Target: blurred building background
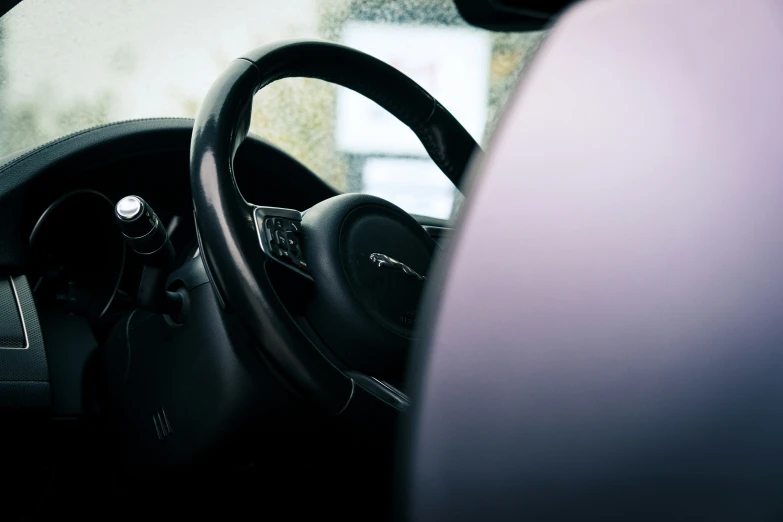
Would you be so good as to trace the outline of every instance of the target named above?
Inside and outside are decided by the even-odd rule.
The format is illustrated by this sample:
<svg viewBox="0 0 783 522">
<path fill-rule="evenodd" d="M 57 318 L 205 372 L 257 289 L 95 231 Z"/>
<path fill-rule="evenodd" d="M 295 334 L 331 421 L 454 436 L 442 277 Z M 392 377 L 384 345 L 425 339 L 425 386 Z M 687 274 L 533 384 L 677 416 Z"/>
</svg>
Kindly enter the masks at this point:
<svg viewBox="0 0 783 522">
<path fill-rule="evenodd" d="M 340 42 L 372 54 L 408 74 L 443 103 L 480 143 L 487 142 L 521 70 L 542 39 L 543 33 L 515 34 L 491 33 L 466 26 L 449 0 L 65 0 L 25 0 L 2 19 L 0 27 L 0 156 L 91 126 L 124 119 L 169 116 L 193 118 L 208 87 L 232 58 L 263 44 L 287 38 L 320 38 Z M 256 97 L 250 131 L 286 150 L 339 190 L 369 192 L 391 200 L 414 214 L 449 217 L 455 208 L 456 190 L 428 158 L 411 131 L 363 97 L 316 79 L 285 79 L 266 88 Z"/>
</svg>

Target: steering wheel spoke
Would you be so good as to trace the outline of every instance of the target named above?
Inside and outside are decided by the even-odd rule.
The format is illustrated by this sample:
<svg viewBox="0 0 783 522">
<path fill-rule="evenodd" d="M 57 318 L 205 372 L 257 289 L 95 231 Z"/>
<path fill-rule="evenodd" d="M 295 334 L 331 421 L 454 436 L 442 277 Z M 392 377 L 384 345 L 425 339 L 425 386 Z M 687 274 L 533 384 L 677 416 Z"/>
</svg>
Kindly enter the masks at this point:
<svg viewBox="0 0 783 522">
<path fill-rule="evenodd" d="M 302 213 L 296 210 L 273 207 L 256 206 L 253 211 L 260 247 L 265 254 L 272 260 L 311 280 L 313 279 L 302 252 L 304 240 L 302 229 Z"/>
</svg>

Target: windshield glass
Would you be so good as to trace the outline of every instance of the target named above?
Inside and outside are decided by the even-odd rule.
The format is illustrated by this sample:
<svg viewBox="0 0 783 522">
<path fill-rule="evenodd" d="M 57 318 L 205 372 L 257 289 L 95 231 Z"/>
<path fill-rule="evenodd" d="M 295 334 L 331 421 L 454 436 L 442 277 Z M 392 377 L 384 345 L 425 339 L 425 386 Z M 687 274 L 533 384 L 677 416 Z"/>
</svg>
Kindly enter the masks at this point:
<svg viewBox="0 0 783 522">
<path fill-rule="evenodd" d="M 230 60 L 266 43 L 288 38 L 321 38 L 346 44 L 378 57 L 408 74 L 438 99 L 481 144 L 487 140 L 524 64 L 540 42 L 543 33 L 509 34 L 491 33 L 465 25 L 450 0 L 66 0 L 25 0 L 0 20 L 0 157 L 88 127 L 126 119 L 154 117 L 194 117 L 206 91 Z M 410 130 L 363 97 L 318 80 L 286 78 L 260 91 L 254 102 L 251 131 L 288 152 L 340 191 L 369 192 L 396 203 L 411 213 L 446 218 L 454 212 L 456 190 L 430 160 Z"/>
</svg>

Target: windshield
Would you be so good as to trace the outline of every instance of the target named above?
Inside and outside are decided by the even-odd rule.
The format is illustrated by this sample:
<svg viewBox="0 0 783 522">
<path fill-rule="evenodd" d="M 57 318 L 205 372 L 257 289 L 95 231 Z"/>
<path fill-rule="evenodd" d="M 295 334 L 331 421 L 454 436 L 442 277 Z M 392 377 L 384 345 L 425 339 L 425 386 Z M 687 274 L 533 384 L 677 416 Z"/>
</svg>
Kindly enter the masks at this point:
<svg viewBox="0 0 783 522">
<path fill-rule="evenodd" d="M 251 49 L 284 38 L 319 38 L 340 42 L 376 56 L 405 72 L 431 93 L 482 143 L 486 142 L 520 72 L 541 39 L 542 33 L 511 34 L 491 33 L 465 25 L 450 0 L 67 0 L 25 0 L 0 20 L 0 157 L 85 128 L 119 120 L 154 117 L 194 117 L 205 93 L 229 61 Z M 416 214 L 447 219 L 455 209 L 456 190 L 431 161 L 410 130 L 363 97 L 315 79 L 286 79 L 265 88 L 255 98 L 250 131 L 291 154 L 340 191 L 368 192 L 385 198 Z"/>
</svg>

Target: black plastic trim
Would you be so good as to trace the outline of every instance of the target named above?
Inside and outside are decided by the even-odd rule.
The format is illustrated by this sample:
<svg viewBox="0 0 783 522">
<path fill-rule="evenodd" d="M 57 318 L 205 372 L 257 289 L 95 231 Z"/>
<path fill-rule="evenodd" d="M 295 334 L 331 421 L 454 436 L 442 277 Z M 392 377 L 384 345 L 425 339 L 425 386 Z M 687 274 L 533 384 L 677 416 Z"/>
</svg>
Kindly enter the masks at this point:
<svg viewBox="0 0 783 522">
<path fill-rule="evenodd" d="M 18 306 L 23 322 L 27 344 L 26 349 L 6 349 L 0 350 L 0 381 L 49 381 L 48 367 L 41 329 L 31 291 L 25 275 L 10 278 L 17 302 L 13 306 Z"/>
</svg>

